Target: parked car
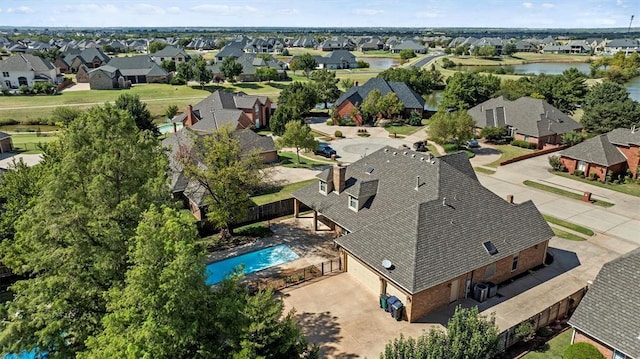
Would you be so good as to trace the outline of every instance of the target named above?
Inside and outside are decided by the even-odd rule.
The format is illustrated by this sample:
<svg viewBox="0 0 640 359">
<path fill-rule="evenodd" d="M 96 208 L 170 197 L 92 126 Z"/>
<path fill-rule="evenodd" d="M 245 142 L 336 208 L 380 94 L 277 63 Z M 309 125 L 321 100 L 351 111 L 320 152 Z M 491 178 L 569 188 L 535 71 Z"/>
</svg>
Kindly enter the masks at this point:
<svg viewBox="0 0 640 359">
<path fill-rule="evenodd" d="M 475 139 L 471 139 L 465 142 L 465 146 L 468 148 L 478 148 L 479 146 L 479 144 L 477 140 Z"/>
<path fill-rule="evenodd" d="M 426 146 L 427 146 L 427 142 L 426 140 L 424 141 L 420 141 L 413 143 L 413 148 L 415 151 L 422 152 L 427 152 L 428 150 Z"/>
<path fill-rule="evenodd" d="M 326 144 L 321 143 L 315 151 L 314 149 L 314 154 L 323 156 L 329 158 L 333 155 L 336 155 L 336 151 L 328 145 Z"/>
</svg>

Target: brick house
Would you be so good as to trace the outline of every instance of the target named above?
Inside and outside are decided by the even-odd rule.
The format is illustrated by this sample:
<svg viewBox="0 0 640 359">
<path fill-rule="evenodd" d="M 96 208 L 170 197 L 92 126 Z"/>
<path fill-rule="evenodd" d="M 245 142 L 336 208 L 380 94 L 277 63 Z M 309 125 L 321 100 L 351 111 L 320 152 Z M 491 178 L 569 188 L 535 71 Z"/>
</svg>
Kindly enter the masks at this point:
<svg viewBox="0 0 640 359">
<path fill-rule="evenodd" d="M 188 62 L 192 57 L 182 49 L 172 46 L 166 46 L 162 49 L 150 55 L 157 65 L 162 65 L 163 61 L 169 60 L 174 62 L 177 67 L 181 63 Z"/>
<path fill-rule="evenodd" d="M 174 198 L 182 201 L 185 207 L 188 208 L 197 220 L 202 220 L 206 214 L 206 194 L 203 187 L 196 180 L 191 180 L 184 175 L 182 165 L 179 160 L 179 156 L 193 146 L 193 139 L 197 136 L 206 136 L 211 133 L 198 132 L 194 131 L 189 128 L 184 128 L 162 140 L 162 145 L 168 149 L 170 187 Z M 277 151 L 272 137 L 259 135 L 249 129 L 241 129 L 230 132 L 233 138 L 238 140 L 242 153 L 249 153 L 256 151 L 260 154 L 263 163 L 272 163 L 278 160 Z"/>
<path fill-rule="evenodd" d="M 353 114 L 372 91 L 377 89 L 383 97 L 392 92 L 396 94 L 404 106 L 403 116 L 408 116 L 413 112 L 417 112 L 422 116 L 424 109 L 425 102 L 423 98 L 409 87 L 403 82 L 393 82 L 387 81 L 381 78 L 376 77 L 372 78 L 362 85 L 358 86 L 354 86 L 338 98 L 333 107 L 334 111 L 337 111 L 340 117 L 350 117 L 353 122 L 360 126 L 364 124 L 364 120 L 359 110 L 354 117 Z"/>
<path fill-rule="evenodd" d="M 108 63 L 109 66 L 116 68 L 120 71 L 126 82 L 129 81 L 133 84 L 142 83 L 166 83 L 170 77 L 166 70 L 156 64 L 150 56 L 146 55 L 137 55 L 139 56 L 121 57 L 112 58 Z"/>
<path fill-rule="evenodd" d="M 640 293 L 640 249 L 636 249 L 624 255 L 605 264 L 601 269 L 590 288 L 568 322 L 574 329 L 571 343 L 582 342 L 592 343 L 607 359 L 635 359 L 640 358 L 640 308 L 637 303 Z"/>
<path fill-rule="evenodd" d="M 185 112 L 175 117 L 171 122 L 182 122 L 185 127 L 192 127 L 193 130 L 198 131 L 210 132 L 219 126 L 229 126 L 234 129 L 269 127 L 269 122 L 272 112 L 271 106 L 272 106 L 271 100 L 265 96 L 260 96 L 248 95 L 242 92 L 233 93 L 217 90 L 197 104 L 188 106 Z"/>
<path fill-rule="evenodd" d="M 608 133 L 597 136 L 564 150 L 559 153 L 562 165 L 567 168 L 568 172 L 573 174 L 577 170 L 582 171 L 585 177 L 588 178 L 595 176 L 601 181 L 605 181 L 607 174 L 624 174 L 628 169 L 636 178 L 638 175 L 638 169 L 640 165 L 640 131 L 634 128 L 630 129 L 619 128 L 611 131 Z"/>
<path fill-rule="evenodd" d="M 0 132 L 0 153 L 10 152 L 14 150 L 13 145 L 11 137 L 8 133 Z"/>
<path fill-rule="evenodd" d="M 319 173 L 317 182 L 293 193 L 295 200 L 295 216 L 301 203 L 313 209 L 314 228 L 319 220 L 332 228 L 339 237 L 335 240 L 347 271 L 377 296 L 385 293 L 397 296 L 405 304 L 407 321 L 414 322 L 432 312 L 464 298 L 473 297 L 476 284 L 489 282 L 499 284 L 542 264 L 545 259 L 548 242 L 554 235 L 532 201 L 516 204 L 500 198 L 481 185 L 464 153 L 458 153 L 435 158 L 427 154 L 385 147 L 345 167 L 336 166 Z"/>
<path fill-rule="evenodd" d="M 89 83 L 89 71 L 88 67 L 84 65 L 80 65 L 76 73 L 76 82 L 79 83 Z"/>
<path fill-rule="evenodd" d="M 89 79 L 90 89 L 95 90 L 108 90 L 120 88 L 127 88 L 129 84 L 125 82 L 124 78 L 119 69 L 113 67 L 108 65 L 106 65 L 92 70 L 88 73 Z"/>
<path fill-rule="evenodd" d="M 89 69 L 93 69 L 105 65 L 110 61 L 110 57 L 105 54 L 98 48 L 87 48 L 81 51 L 74 50 L 69 53 L 62 59 L 57 60 L 56 64 L 60 66 L 62 73 L 75 73 L 84 65 Z"/>
<path fill-rule="evenodd" d="M 542 149 L 547 145 L 556 146 L 562 144 L 562 136 L 568 132 L 579 132 L 583 129 L 580 124 L 558 109 L 543 100 L 529 97 L 521 97 L 513 102 L 501 96 L 486 101 L 471 108 L 468 112 L 474 120 L 477 133 L 486 127 L 506 127 L 515 140 L 526 141 L 535 145 L 536 149 Z"/>
</svg>

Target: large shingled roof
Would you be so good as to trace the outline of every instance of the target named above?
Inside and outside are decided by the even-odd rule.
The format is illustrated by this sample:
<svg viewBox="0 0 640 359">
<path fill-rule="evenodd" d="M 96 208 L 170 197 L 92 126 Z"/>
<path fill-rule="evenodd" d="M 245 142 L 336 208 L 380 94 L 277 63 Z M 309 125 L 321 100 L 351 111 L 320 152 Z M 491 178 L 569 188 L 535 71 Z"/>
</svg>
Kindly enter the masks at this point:
<svg viewBox="0 0 640 359">
<path fill-rule="evenodd" d="M 341 193 L 321 194 L 316 183 L 295 192 L 294 197 L 351 232 L 337 239 L 336 243 L 409 292 L 415 293 L 544 242 L 553 237 L 553 233 L 531 200 L 520 204 L 511 204 L 482 186 L 478 181 L 464 152 L 432 159 L 422 153 L 385 147 L 348 166 L 346 170 L 346 189 Z M 366 206 L 357 212 L 348 208 L 348 197 L 361 189 L 355 187 L 376 179 L 376 194 L 367 199 Z M 499 253 L 491 256 L 482 245 L 492 240 Z M 394 264 L 395 270 L 387 271 L 381 265 L 382 259 L 388 259 Z M 328 179 L 331 174 L 327 171 L 320 175 Z"/>
<path fill-rule="evenodd" d="M 382 96 L 384 96 L 389 93 L 394 92 L 407 109 L 423 109 L 425 103 L 423 98 L 409 87 L 403 82 L 390 82 L 380 78 L 376 77 L 369 80 L 361 86 L 355 86 L 350 89 L 339 97 L 335 104 L 336 107 L 341 105 L 344 101 L 348 100 L 354 104 L 362 104 L 370 92 L 375 89 L 379 90 Z"/>
</svg>

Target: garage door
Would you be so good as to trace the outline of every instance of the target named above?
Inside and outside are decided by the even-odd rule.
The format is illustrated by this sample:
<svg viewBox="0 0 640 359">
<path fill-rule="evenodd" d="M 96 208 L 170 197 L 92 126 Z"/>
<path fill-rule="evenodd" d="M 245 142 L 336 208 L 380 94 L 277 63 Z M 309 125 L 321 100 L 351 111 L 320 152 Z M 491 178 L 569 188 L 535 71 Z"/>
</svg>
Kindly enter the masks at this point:
<svg viewBox="0 0 640 359">
<path fill-rule="evenodd" d="M 380 280 L 377 274 L 373 272 L 354 258 L 351 255 L 347 254 L 347 272 L 351 275 L 366 287 L 370 292 L 376 296 L 380 294 Z"/>
</svg>

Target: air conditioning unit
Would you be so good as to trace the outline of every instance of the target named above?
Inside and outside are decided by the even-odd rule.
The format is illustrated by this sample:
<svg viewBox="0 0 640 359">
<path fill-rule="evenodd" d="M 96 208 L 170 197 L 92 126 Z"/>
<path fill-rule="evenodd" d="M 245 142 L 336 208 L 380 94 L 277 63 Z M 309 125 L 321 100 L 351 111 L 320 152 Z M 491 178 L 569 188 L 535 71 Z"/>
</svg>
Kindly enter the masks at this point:
<svg viewBox="0 0 640 359">
<path fill-rule="evenodd" d="M 474 287 L 474 299 L 480 302 L 483 302 L 487 300 L 489 290 L 488 286 L 484 283 L 477 283 Z"/>
</svg>

